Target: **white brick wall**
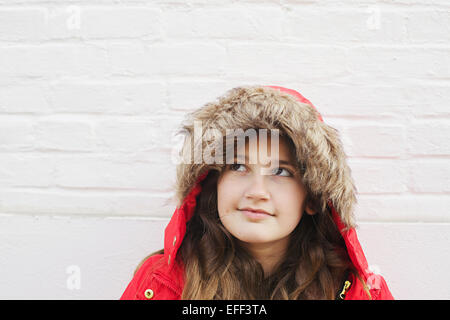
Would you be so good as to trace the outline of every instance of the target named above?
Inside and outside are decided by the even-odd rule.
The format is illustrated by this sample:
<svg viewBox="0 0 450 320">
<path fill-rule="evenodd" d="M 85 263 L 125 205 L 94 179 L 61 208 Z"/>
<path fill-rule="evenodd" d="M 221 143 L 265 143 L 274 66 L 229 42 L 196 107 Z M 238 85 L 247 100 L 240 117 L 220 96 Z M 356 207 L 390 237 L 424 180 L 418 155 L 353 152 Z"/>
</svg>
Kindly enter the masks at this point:
<svg viewBox="0 0 450 320">
<path fill-rule="evenodd" d="M 317 106 L 326 122 L 340 130 L 359 193 L 357 212 L 360 238 L 370 264 L 385 276 L 396 299 L 450 299 L 449 281 L 450 187 L 450 3 L 446 0 L 363 0 L 357 1 L 319 0 L 213 0 L 122 1 L 108 0 L 82 1 L 0 0 L 0 257 L 0 298 L 118 299 L 127 284 L 137 263 L 148 253 L 162 247 L 164 228 L 175 207 L 172 200 L 176 166 L 171 162 L 172 133 L 179 127 L 185 113 L 213 99 L 232 87 L 243 84 L 274 84 L 297 89 Z M 80 271 L 79 286 L 75 285 L 72 265 Z"/>
</svg>

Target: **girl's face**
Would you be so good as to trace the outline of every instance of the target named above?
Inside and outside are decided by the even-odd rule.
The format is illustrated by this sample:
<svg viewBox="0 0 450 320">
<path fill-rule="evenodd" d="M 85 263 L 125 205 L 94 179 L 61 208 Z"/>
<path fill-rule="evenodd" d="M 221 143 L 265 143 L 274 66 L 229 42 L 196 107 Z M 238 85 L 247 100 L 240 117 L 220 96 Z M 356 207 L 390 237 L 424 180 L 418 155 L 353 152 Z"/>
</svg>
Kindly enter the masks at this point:
<svg viewBox="0 0 450 320">
<path fill-rule="evenodd" d="M 308 214 L 314 214 L 305 204 L 306 191 L 300 179 L 295 172 L 295 160 L 289 151 L 287 143 L 280 136 L 279 143 L 279 150 L 271 150 L 270 135 L 267 136 L 267 153 L 271 163 L 261 166 L 258 154 L 260 140 L 256 145 L 251 143 L 245 145 L 245 153 L 238 149 L 236 156 L 236 164 L 227 164 L 225 170 L 218 180 L 217 189 L 218 213 L 223 226 L 236 238 L 247 244 L 269 244 L 288 239 L 290 234 L 298 224 L 302 216 L 303 210 L 306 209 Z M 255 214 L 242 209 L 247 208 L 258 210 L 264 210 L 268 214 Z M 250 164 L 248 159 L 258 159 L 257 164 Z M 277 159 L 279 166 L 273 166 Z"/>
</svg>

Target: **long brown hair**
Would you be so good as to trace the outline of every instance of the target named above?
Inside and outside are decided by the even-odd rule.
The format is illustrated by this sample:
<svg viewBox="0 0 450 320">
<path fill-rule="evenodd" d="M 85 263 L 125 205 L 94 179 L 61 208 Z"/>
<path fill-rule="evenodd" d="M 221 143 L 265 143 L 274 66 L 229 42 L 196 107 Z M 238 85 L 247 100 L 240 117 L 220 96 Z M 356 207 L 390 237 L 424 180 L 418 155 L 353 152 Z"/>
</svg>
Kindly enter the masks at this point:
<svg viewBox="0 0 450 320">
<path fill-rule="evenodd" d="M 307 204 L 317 212 L 313 215 L 304 214 L 299 223 L 290 236 L 290 243 L 284 256 L 271 275 L 265 277 L 262 266 L 251 254 L 238 244 L 237 240 L 222 224 L 219 218 L 217 206 L 217 182 L 225 167 L 221 169 L 212 169 L 202 183 L 202 191 L 197 197 L 197 204 L 193 216 L 187 224 L 185 236 L 179 250 L 184 266 L 185 283 L 181 299 L 334 299 L 343 282 L 345 275 L 349 272 L 356 273 L 347 253 L 345 243 L 328 210 L 322 212 L 318 198 L 314 198 L 307 186 Z M 289 146 L 293 146 L 290 140 Z"/>
</svg>

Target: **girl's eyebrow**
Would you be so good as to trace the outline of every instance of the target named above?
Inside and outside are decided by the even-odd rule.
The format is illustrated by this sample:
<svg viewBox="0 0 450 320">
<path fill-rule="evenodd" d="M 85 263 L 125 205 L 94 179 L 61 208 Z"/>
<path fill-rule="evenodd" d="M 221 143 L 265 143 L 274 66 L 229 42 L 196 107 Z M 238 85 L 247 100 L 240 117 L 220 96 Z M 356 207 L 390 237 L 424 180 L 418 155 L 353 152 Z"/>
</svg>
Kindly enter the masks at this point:
<svg viewBox="0 0 450 320">
<path fill-rule="evenodd" d="M 289 161 L 283 160 L 279 160 L 277 161 L 281 164 L 288 165 L 294 167 L 294 165 Z"/>
<path fill-rule="evenodd" d="M 293 163 L 292 165 L 292 162 L 287 160 L 281 159 L 279 159 L 278 162 L 280 164 L 287 165 L 293 167 L 295 167 Z M 242 159 L 243 158 L 248 162 L 248 156 L 246 155 L 243 157 L 241 156 L 243 155 L 234 155 L 234 160 L 236 160 L 236 158 Z"/>
</svg>

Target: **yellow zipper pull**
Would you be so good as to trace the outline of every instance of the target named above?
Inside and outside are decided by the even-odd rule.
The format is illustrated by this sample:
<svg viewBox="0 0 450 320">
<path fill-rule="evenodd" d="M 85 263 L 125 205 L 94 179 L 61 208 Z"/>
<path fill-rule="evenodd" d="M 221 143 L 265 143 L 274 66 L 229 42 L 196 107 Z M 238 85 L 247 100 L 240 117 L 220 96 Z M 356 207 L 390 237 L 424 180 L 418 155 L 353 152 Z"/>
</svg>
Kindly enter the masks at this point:
<svg viewBox="0 0 450 320">
<path fill-rule="evenodd" d="M 345 281 L 343 288 L 340 294 L 339 295 L 339 296 L 343 301 L 345 297 L 345 295 L 348 289 L 351 285 L 351 282 L 347 280 L 348 281 Z"/>
</svg>

